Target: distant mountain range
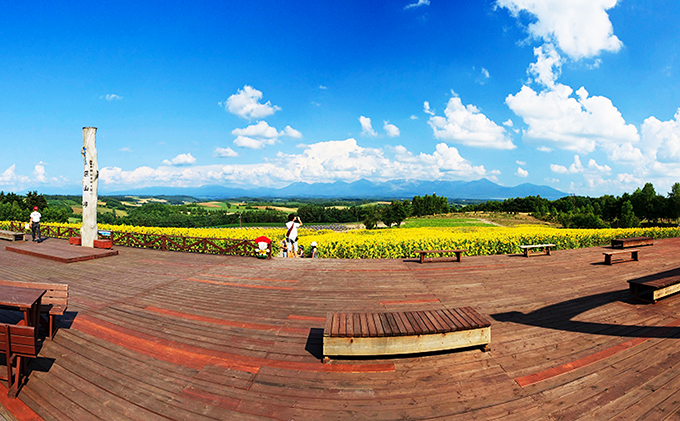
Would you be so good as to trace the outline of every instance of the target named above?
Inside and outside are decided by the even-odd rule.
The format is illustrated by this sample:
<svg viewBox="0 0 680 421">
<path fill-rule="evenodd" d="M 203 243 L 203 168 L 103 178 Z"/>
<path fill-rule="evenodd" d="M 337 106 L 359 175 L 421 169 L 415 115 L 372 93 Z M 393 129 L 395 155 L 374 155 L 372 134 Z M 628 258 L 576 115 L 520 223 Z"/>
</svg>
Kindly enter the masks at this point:
<svg viewBox="0 0 680 421">
<path fill-rule="evenodd" d="M 434 194 L 452 199 L 499 200 L 516 197 L 539 196 L 553 201 L 568 194 L 547 186 L 541 186 L 527 183 L 512 187 L 502 186 L 486 179 L 471 181 L 436 181 L 394 180 L 383 182 L 373 182 L 363 179 L 350 183 L 339 181 L 328 183 L 310 183 L 298 182 L 279 189 L 258 187 L 250 189 L 211 185 L 194 188 L 151 187 L 113 192 L 99 190 L 101 195 L 135 195 L 142 196 L 175 195 L 191 196 L 202 199 L 218 199 L 248 197 L 269 198 L 323 198 L 410 199 L 417 195 Z"/>
</svg>

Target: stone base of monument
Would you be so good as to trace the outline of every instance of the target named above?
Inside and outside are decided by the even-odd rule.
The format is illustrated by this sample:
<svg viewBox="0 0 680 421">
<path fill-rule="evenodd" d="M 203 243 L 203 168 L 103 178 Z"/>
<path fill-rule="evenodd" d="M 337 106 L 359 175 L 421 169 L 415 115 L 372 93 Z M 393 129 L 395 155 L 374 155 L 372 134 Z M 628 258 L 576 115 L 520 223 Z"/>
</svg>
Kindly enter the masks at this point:
<svg viewBox="0 0 680 421">
<path fill-rule="evenodd" d="M 69 245 L 81 245 L 81 237 L 69 237 Z"/>
<path fill-rule="evenodd" d="M 112 240 L 108 239 L 97 239 L 93 241 L 93 244 L 94 248 L 107 249 L 111 249 L 113 246 Z"/>
</svg>

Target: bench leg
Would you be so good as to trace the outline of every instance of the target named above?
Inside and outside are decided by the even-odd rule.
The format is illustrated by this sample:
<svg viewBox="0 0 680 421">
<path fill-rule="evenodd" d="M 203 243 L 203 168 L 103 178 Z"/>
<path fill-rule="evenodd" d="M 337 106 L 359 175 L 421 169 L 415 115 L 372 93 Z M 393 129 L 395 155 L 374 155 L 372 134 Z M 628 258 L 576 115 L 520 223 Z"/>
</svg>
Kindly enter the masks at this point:
<svg viewBox="0 0 680 421">
<path fill-rule="evenodd" d="M 605 264 L 611 265 L 612 264 L 611 255 L 605 255 Z"/>
<path fill-rule="evenodd" d="M 633 252 L 632 253 L 632 258 L 634 261 L 638 261 L 639 260 L 638 257 L 638 253 L 639 252 L 635 251 Z"/>
<path fill-rule="evenodd" d="M 549 255 L 551 254 L 551 249 L 552 248 L 548 247 L 546 249 L 546 254 Z"/>
<path fill-rule="evenodd" d="M 424 255 L 422 252 L 420 255 L 420 263 L 423 264 L 424 262 Z"/>
<path fill-rule="evenodd" d="M 456 253 L 457 262 L 461 262 L 461 256 L 462 252 L 456 252 L 455 255 Z"/>
<path fill-rule="evenodd" d="M 483 346 L 482 347 L 482 351 L 485 352 L 489 352 L 490 350 L 490 346 L 491 345 L 487 344 Z"/>
</svg>

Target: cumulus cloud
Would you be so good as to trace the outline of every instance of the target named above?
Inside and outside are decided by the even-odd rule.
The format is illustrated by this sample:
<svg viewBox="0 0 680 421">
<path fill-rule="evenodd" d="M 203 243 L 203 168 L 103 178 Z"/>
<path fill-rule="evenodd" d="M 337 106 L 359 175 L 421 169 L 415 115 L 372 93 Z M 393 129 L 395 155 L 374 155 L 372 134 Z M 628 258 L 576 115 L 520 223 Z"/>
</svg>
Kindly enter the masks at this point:
<svg viewBox="0 0 680 421">
<path fill-rule="evenodd" d="M 385 131 L 389 137 L 396 137 L 400 136 L 400 131 L 398 127 L 394 125 L 389 123 L 388 121 L 384 121 L 384 125 L 383 127 Z"/>
<path fill-rule="evenodd" d="M 214 158 L 215 157 L 237 157 L 238 153 L 232 149 L 228 147 L 226 148 L 216 147 L 213 153 Z"/>
<path fill-rule="evenodd" d="M 280 133 L 276 128 L 270 126 L 266 121 L 259 121 L 258 123 L 242 128 L 233 129 L 232 134 L 237 136 L 233 143 L 238 147 L 254 149 L 261 149 L 268 145 L 272 145 L 276 143 L 280 137 L 286 136 L 294 138 L 302 138 L 302 133 L 287 125 Z"/>
<path fill-rule="evenodd" d="M 273 114 L 282 108 L 271 104 L 270 100 L 263 104 L 259 102 L 263 96 L 262 92 L 246 84 L 243 89 L 239 89 L 236 94 L 231 95 L 225 102 L 221 102 L 218 104 L 231 113 L 246 119 L 260 119 Z"/>
<path fill-rule="evenodd" d="M 434 110 L 432 110 L 428 101 L 425 101 L 423 105 L 423 111 L 427 114 L 434 116 L 435 114 Z"/>
<path fill-rule="evenodd" d="M 562 63 L 561 57 L 552 44 L 545 44 L 545 45 L 534 48 L 534 54 L 536 55 L 537 59 L 536 63 L 531 63 L 528 72 L 535 77 L 534 81 L 551 89 L 555 87 L 555 81 L 560 75 Z"/>
<path fill-rule="evenodd" d="M 371 119 L 367 117 L 364 116 L 360 116 L 359 119 L 362 129 L 362 134 L 367 136 L 371 136 L 373 137 L 377 136 L 377 132 L 372 128 Z"/>
<path fill-rule="evenodd" d="M 282 136 L 285 135 L 294 138 L 302 138 L 302 134 L 299 130 L 294 129 L 290 126 L 286 126 L 283 131 L 280 135 Z"/>
<path fill-rule="evenodd" d="M 474 147 L 502 149 L 512 149 L 516 147 L 508 137 L 504 128 L 496 124 L 483 114 L 473 105 L 464 105 L 459 97 L 455 94 L 448 102 L 445 112 L 445 117 L 434 115 L 429 119 L 428 123 L 434 131 L 435 138 L 442 140 Z M 424 109 L 429 110 L 429 103 L 425 102 Z"/>
<path fill-rule="evenodd" d="M 359 145 L 354 138 L 344 140 L 321 142 L 302 146 L 302 152 L 295 154 L 279 153 L 264 163 L 241 165 L 218 165 L 182 167 L 163 166 L 158 168 L 142 167 L 129 171 L 116 167 L 106 167 L 100 171 L 100 179 L 106 185 L 126 185 L 138 187 L 155 185 L 178 186 L 194 186 L 227 182 L 237 185 L 273 186 L 279 187 L 295 181 L 330 182 L 338 180 L 355 181 L 361 178 L 378 181 L 393 179 L 418 179 L 429 180 L 474 179 L 494 174 L 498 171 L 487 172 L 483 166 L 475 166 L 461 156 L 456 148 L 443 143 L 438 144 L 432 153 L 413 154 L 404 147 L 366 148 Z"/>
<path fill-rule="evenodd" d="M 197 160 L 189 153 L 185 154 L 180 154 L 171 160 L 163 160 L 164 165 L 174 166 L 189 165 L 194 164 Z"/>
<path fill-rule="evenodd" d="M 526 27 L 531 36 L 549 43 L 555 43 L 566 55 L 575 60 L 597 56 L 603 51 L 616 52 L 624 45 L 613 33 L 613 27 L 606 11 L 612 8 L 617 4 L 617 0 L 497 0 L 497 5 L 508 9 L 513 16 L 518 17 L 523 13 L 528 13 L 534 20 Z"/>
<path fill-rule="evenodd" d="M 29 177 L 17 174 L 16 171 L 16 164 L 13 164 L 5 170 L 0 176 L 0 185 L 4 186 L 15 187 L 20 187 L 29 181 Z"/>
<path fill-rule="evenodd" d="M 35 179 L 39 182 L 43 183 L 47 182 L 46 172 L 45 168 L 45 164 L 43 162 L 39 162 L 41 163 L 35 165 L 34 169 L 34 173 Z"/>
<path fill-rule="evenodd" d="M 238 136 L 233 143 L 237 146 L 242 148 L 253 149 L 261 149 L 268 145 L 272 145 L 276 143 L 276 138 L 253 138 L 245 136 Z"/>
<path fill-rule="evenodd" d="M 430 4 L 430 0 L 419 0 L 415 3 L 409 4 L 404 7 L 404 10 L 406 10 L 423 6 L 429 6 Z"/>
<path fill-rule="evenodd" d="M 529 172 L 521 167 L 518 167 L 516 172 L 515 175 L 519 177 L 525 178 L 528 177 L 529 173 Z"/>
<path fill-rule="evenodd" d="M 587 153 L 592 152 L 598 146 L 608 146 L 604 149 L 610 154 L 616 146 L 639 141 L 639 135 L 635 126 L 626 123 L 619 111 L 608 98 L 601 96 L 588 97 L 588 92 L 582 87 L 576 93 L 576 97 L 572 96 L 573 90 L 566 85 L 555 84 L 553 89 L 537 92 L 525 85 L 516 95 L 508 95 L 505 102 L 515 114 L 522 118 L 529 128 L 524 133 L 524 139 L 543 142 L 549 142 L 559 148 Z"/>
<path fill-rule="evenodd" d="M 678 109 L 673 119 L 669 121 L 661 121 L 654 117 L 650 117 L 645 120 L 641 128 L 642 140 L 649 159 L 656 160 L 663 162 L 676 162 L 680 161 L 680 109 Z"/>
<path fill-rule="evenodd" d="M 588 173 L 592 174 L 599 173 L 611 173 L 612 169 L 607 165 L 600 165 L 593 159 L 589 159 L 587 167 L 584 167 L 578 154 L 574 156 L 574 161 L 569 168 L 561 165 L 553 164 L 550 165 L 550 170 L 554 172 L 560 174 L 571 174 Z"/>
</svg>

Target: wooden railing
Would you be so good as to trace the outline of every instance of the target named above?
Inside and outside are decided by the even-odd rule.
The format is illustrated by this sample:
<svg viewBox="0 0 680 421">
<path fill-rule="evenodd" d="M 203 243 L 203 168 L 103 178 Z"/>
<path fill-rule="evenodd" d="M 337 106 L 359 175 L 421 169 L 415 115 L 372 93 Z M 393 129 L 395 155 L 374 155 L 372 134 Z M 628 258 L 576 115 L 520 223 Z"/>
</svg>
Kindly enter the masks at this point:
<svg viewBox="0 0 680 421">
<path fill-rule="evenodd" d="M 242 239 L 218 238 L 190 237 L 160 234 L 133 233 L 129 232 L 108 231 L 113 245 L 142 248 L 157 249 L 164 251 L 179 251 L 229 255 L 258 256 L 258 248 L 254 241 Z M 80 235 L 79 228 L 74 228 L 45 225 L 41 225 L 41 235 L 45 237 L 62 238 L 76 237 Z M 24 223 L 10 222 L 10 231 L 24 232 Z"/>
</svg>

